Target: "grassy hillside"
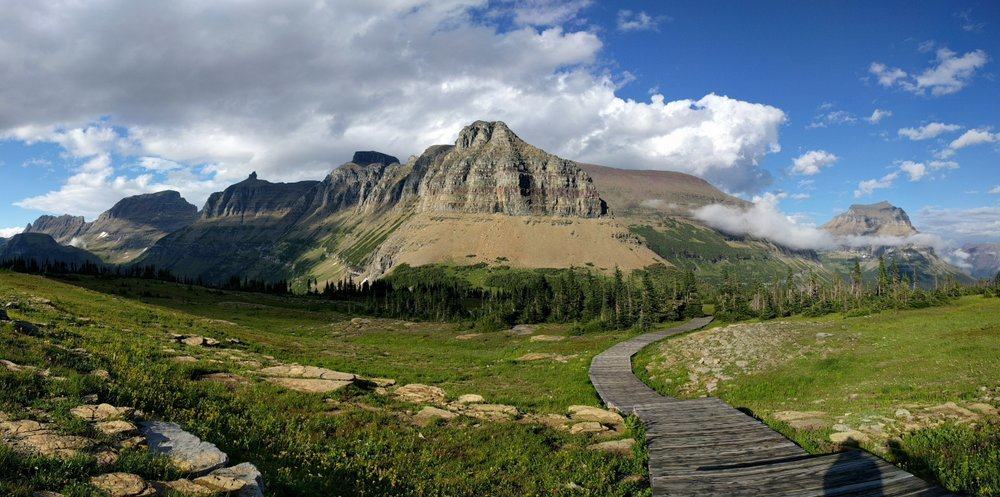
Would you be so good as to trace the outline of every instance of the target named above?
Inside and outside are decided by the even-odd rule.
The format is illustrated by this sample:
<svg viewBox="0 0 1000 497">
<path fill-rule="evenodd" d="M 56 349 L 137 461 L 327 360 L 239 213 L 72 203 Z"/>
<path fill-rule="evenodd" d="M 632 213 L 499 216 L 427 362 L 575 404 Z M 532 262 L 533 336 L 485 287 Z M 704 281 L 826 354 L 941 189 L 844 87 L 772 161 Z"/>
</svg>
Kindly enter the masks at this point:
<svg viewBox="0 0 1000 497">
<path fill-rule="evenodd" d="M 893 311 L 862 317 L 832 316 L 719 326 L 667 341 L 644 350 L 636 361 L 637 372 L 662 393 L 683 397 L 718 396 L 737 407 L 743 407 L 814 452 L 832 451 L 842 443 L 857 443 L 921 474 L 937 477 L 950 488 L 985 495 L 1000 495 L 1000 419 L 995 408 L 1000 402 L 1000 370 L 996 365 L 1000 350 L 1000 298 L 963 297 L 954 304 L 921 310 Z"/>
<path fill-rule="evenodd" d="M 542 326 L 525 335 L 504 332 L 476 336 L 455 326 L 351 318 L 344 306 L 319 299 L 278 297 L 217 291 L 149 281 L 76 277 L 60 281 L 0 271 L 0 302 L 11 302 L 9 316 L 36 324 L 38 331 L 27 335 L 8 322 L 0 323 L 0 357 L 20 365 L 49 369 L 49 376 L 0 370 L 0 410 L 13 419 L 45 415 L 55 420 L 63 432 L 94 435 L 66 413 L 89 395 L 97 395 L 101 402 L 138 407 L 152 417 L 175 421 L 227 452 L 234 461 L 251 461 L 263 471 L 269 495 L 642 495 L 647 492 L 642 451 L 624 455 L 593 451 L 586 446 L 609 438 L 607 434 L 571 434 L 536 421 L 543 414 L 564 413 L 571 404 L 599 405 L 585 375 L 590 357 L 627 335 L 621 331 L 569 337 L 567 326 Z M 389 377 L 401 384 L 420 382 L 443 388 L 450 402 L 462 394 L 480 394 L 490 403 L 507 404 L 521 412 L 514 421 L 494 421 L 465 417 L 416 427 L 413 414 L 423 407 L 371 389 L 353 386 L 327 394 L 299 393 L 274 386 L 255 372 L 261 367 L 292 362 L 326 367 L 370 377 Z M 178 476 L 161 462 L 126 450 L 116 465 L 100 469 L 92 455 L 66 461 L 48 458 L 24 458 L 5 448 L 0 451 L 0 495 L 27 496 L 34 489 L 61 490 L 72 496 L 93 495 L 85 483 L 90 476 L 111 470 L 130 471 L 155 480 Z M 194 347 L 173 342 L 170 333 L 211 337 L 223 342 L 216 348 Z M 203 380 L 207 373 L 227 372 L 247 381 L 232 386 Z M 111 379 L 101 381 L 90 372 L 107 368 Z M 639 436 L 623 428 L 615 437 Z"/>
</svg>

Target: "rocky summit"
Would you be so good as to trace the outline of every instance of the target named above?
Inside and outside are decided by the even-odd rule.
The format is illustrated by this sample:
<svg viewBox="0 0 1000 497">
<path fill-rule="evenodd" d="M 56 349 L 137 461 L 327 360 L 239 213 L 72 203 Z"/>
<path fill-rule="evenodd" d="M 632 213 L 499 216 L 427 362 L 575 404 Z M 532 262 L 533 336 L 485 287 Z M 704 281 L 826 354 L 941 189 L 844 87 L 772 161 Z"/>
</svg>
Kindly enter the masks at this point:
<svg viewBox="0 0 1000 497">
<path fill-rule="evenodd" d="M 835 236 L 890 236 L 903 237 L 912 235 L 917 233 L 905 211 L 885 201 L 873 204 L 854 204 L 845 212 L 835 217 L 822 227 Z"/>
<path fill-rule="evenodd" d="M 68 244 L 76 237 L 85 231 L 87 224 L 83 216 L 73 216 L 68 214 L 59 216 L 43 215 L 36 219 L 36 221 L 27 225 L 24 231 L 26 233 L 44 233 L 49 235 L 60 244 Z"/>
</svg>

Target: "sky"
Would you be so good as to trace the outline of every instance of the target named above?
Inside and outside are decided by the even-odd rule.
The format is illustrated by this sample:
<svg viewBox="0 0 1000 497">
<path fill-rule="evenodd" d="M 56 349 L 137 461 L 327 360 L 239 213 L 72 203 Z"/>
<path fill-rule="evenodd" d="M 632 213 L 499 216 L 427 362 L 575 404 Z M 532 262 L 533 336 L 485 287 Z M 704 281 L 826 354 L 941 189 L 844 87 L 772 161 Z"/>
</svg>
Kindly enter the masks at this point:
<svg viewBox="0 0 1000 497">
<path fill-rule="evenodd" d="M 92 219 L 124 196 L 173 188 L 200 207 L 208 196 L 256 171 L 263 180 L 320 179 L 359 150 L 375 149 L 406 158 L 434 144 L 453 142 L 460 128 L 475 120 L 502 120 L 527 141 L 566 158 L 625 168 L 675 170 L 702 176 L 723 190 L 756 203 L 743 226 L 761 226 L 765 234 L 808 248 L 820 243 L 815 228 L 854 203 L 888 201 L 905 209 L 919 229 L 951 247 L 974 241 L 1000 241 L 1000 3 L 988 1 L 852 2 L 643 2 L 462 0 L 138 2 L 123 0 L 0 2 L 0 211 L 0 236 L 10 236 L 41 214 L 72 213 Z"/>
</svg>

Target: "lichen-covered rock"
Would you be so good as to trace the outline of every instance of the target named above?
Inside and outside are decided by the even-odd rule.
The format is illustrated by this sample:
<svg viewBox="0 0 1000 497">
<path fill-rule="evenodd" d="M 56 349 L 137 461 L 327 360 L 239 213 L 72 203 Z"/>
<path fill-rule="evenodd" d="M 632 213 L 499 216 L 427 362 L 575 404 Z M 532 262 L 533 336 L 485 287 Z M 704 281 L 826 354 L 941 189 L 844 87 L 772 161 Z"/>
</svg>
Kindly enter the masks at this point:
<svg viewBox="0 0 1000 497">
<path fill-rule="evenodd" d="M 627 439 L 615 440 L 596 443 L 588 446 L 587 449 L 603 452 L 615 453 L 623 455 L 631 455 L 633 447 L 635 443 L 634 439 L 629 438 Z"/>
<path fill-rule="evenodd" d="M 413 422 L 419 426 L 426 426 L 434 422 L 439 419 L 445 420 L 445 421 L 456 418 L 457 414 L 446 410 L 430 406 L 426 406 L 417 413 L 413 418 Z"/>
<path fill-rule="evenodd" d="M 94 426 L 98 431 L 106 435 L 115 436 L 130 435 L 137 431 L 137 427 L 133 424 L 127 421 L 121 420 L 113 420 L 111 421 L 104 421 L 95 423 Z"/>
<path fill-rule="evenodd" d="M 211 443 L 203 441 L 196 436 L 184 430 L 177 423 L 155 421 L 142 423 L 140 427 L 142 435 L 145 436 L 150 449 L 153 453 L 167 456 L 181 471 L 198 476 L 206 474 L 225 465 L 228 461 L 228 456 Z"/>
<path fill-rule="evenodd" d="M 263 497 L 264 484 L 262 476 L 260 472 L 253 464 L 247 463 L 242 463 L 231 467 L 216 470 L 211 473 L 212 476 L 226 477 L 242 481 L 246 484 L 237 492 L 236 497 Z"/>
<path fill-rule="evenodd" d="M 297 378 L 271 377 L 266 381 L 288 389 L 308 393 L 327 393 L 338 390 L 352 384 L 352 381 L 329 380 L 323 379 Z"/>
<path fill-rule="evenodd" d="M 339 372 L 324 368 L 311 366 L 305 366 L 294 364 L 286 364 L 265 368 L 260 370 L 261 374 L 267 376 L 291 378 L 303 378 L 333 380 L 344 381 L 352 381 L 358 378 L 354 374 Z"/>
<path fill-rule="evenodd" d="M 504 421 L 512 419 L 519 415 L 519 411 L 513 406 L 498 404 L 471 404 L 464 413 L 470 416 L 490 421 Z"/>
<path fill-rule="evenodd" d="M 615 426 L 624 424 L 624 420 L 621 415 L 607 410 L 590 406 L 574 405 L 567 408 L 570 414 L 570 418 L 574 421 L 590 421 L 597 422 L 602 424 Z"/>
<path fill-rule="evenodd" d="M 116 407 L 105 403 L 94 405 L 81 405 L 70 410 L 71 414 L 87 421 L 105 421 L 126 418 L 133 414 L 134 409 L 127 407 Z"/>
<path fill-rule="evenodd" d="M 100 475 L 93 477 L 90 481 L 91 485 L 102 491 L 112 497 L 143 497 L 155 495 L 157 490 L 136 474 L 117 472 Z"/>
<path fill-rule="evenodd" d="M 394 395 L 401 401 L 413 403 L 440 403 L 444 402 L 446 396 L 444 390 L 440 388 L 417 383 L 413 383 L 397 388 Z"/>
<path fill-rule="evenodd" d="M 485 399 L 481 395 L 475 394 L 465 394 L 458 397 L 457 403 L 462 404 L 477 404 L 484 403 Z"/>
<path fill-rule="evenodd" d="M 593 433 L 600 433 L 608 430 L 609 429 L 600 423 L 592 421 L 586 421 L 584 422 L 580 422 L 572 425 L 570 429 L 570 434 Z"/>
</svg>

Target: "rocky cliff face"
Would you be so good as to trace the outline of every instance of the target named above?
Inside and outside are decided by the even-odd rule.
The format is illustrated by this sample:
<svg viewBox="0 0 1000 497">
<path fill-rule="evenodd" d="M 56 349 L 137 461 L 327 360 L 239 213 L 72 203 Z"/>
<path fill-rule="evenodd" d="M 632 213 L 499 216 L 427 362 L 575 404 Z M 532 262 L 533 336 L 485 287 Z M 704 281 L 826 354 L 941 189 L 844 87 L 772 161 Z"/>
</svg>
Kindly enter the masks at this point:
<svg viewBox="0 0 1000 497">
<path fill-rule="evenodd" d="M 245 221 L 256 218 L 265 218 L 278 219 L 283 218 L 297 209 L 302 209 L 319 181 L 305 181 L 294 183 L 273 183 L 258 179 L 256 173 L 252 173 L 246 180 L 232 185 L 221 192 L 213 193 L 209 198 L 201 214 L 201 219 L 221 219 Z"/>
<path fill-rule="evenodd" d="M 454 146 L 444 154 L 441 149 L 435 150 L 435 158 L 422 170 L 413 171 L 422 175 L 418 192 L 420 209 L 424 211 L 455 211 L 469 213 L 501 213 L 511 215 L 558 215 L 590 218 L 605 215 L 608 210 L 588 174 L 575 163 L 547 153 L 523 141 L 502 122 L 477 121 L 462 130 Z"/>
<path fill-rule="evenodd" d="M 118 227 L 139 226 L 167 233 L 174 231 L 191 223 L 197 218 L 197 207 L 183 199 L 177 191 L 168 190 L 155 193 L 138 195 L 123 199 L 117 203 L 109 210 L 101 214 L 89 228 L 87 232 L 104 231 L 110 232 Z"/>
<path fill-rule="evenodd" d="M 73 216 L 66 214 L 59 216 L 55 216 L 45 215 L 41 216 L 34 222 L 27 225 L 24 231 L 26 233 L 43 233 L 49 235 L 60 244 L 67 244 L 71 242 L 73 238 L 77 237 L 86 230 L 87 224 L 83 216 Z"/>
<path fill-rule="evenodd" d="M 967 261 L 971 266 L 971 273 L 973 277 L 980 278 L 993 278 L 1000 270 L 1000 243 L 979 243 L 977 244 L 968 244 L 963 247 L 963 251 L 969 254 Z"/>
<path fill-rule="evenodd" d="M 847 212 L 840 214 L 824 225 L 823 229 L 837 236 L 909 236 L 917 233 L 905 211 L 884 201 L 874 204 L 857 204 L 850 206 Z"/>
</svg>

